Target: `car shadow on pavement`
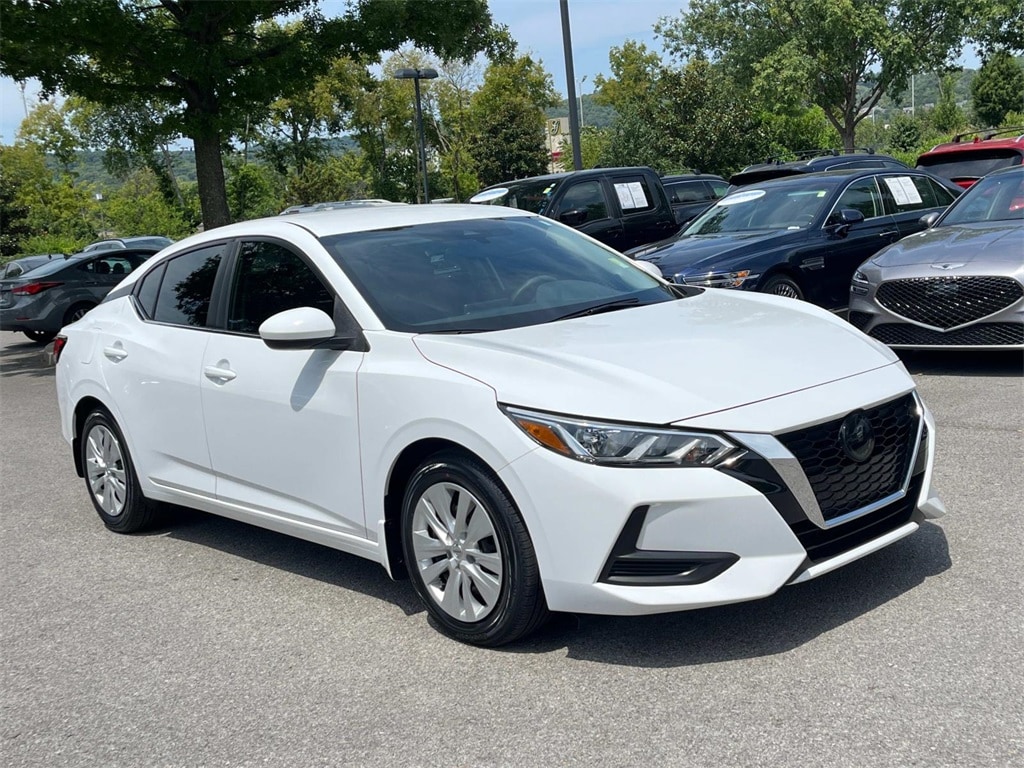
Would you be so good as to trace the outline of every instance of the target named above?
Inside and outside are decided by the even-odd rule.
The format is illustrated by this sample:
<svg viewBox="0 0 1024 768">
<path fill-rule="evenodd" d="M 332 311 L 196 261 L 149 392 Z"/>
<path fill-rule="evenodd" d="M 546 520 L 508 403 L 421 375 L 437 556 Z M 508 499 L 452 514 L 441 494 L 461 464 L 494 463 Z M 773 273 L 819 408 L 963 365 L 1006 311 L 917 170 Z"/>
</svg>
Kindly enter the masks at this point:
<svg viewBox="0 0 1024 768">
<path fill-rule="evenodd" d="M 55 369 L 52 360 L 52 343 L 42 346 L 27 340 L 23 343 L 6 344 L 0 347 L 0 377 L 5 377 L 17 375 L 26 375 L 36 377 L 53 376 Z"/>
<path fill-rule="evenodd" d="M 1020 351 L 958 351 L 946 350 L 942 351 L 922 350 L 895 350 L 908 370 L 912 374 L 1002 377 L 1024 377 L 1024 354 Z"/>
<path fill-rule="evenodd" d="M 547 653 L 565 649 L 569 657 L 611 664 L 654 668 L 704 664 L 778 654 L 800 646 L 891 601 L 952 566 L 943 528 L 927 522 L 913 535 L 859 561 L 807 583 L 785 588 L 763 600 L 694 611 L 633 617 L 555 614 L 549 623 L 529 637 L 494 651 L 512 653 Z M 151 532 L 194 543 L 384 601 L 400 608 L 408 617 L 425 611 L 408 581 L 392 581 L 377 563 L 286 535 L 180 507 L 169 507 L 165 515 L 166 525 Z"/>
<path fill-rule="evenodd" d="M 773 655 L 793 650 L 838 627 L 873 611 L 952 567 L 945 533 L 938 525 L 926 523 L 915 534 L 843 568 L 806 583 L 781 588 L 776 594 L 761 600 L 693 611 L 633 617 L 579 616 L 574 621 L 556 620 L 546 632 L 514 649 L 523 652 L 541 652 L 564 646 L 570 657 L 611 664 L 653 668 L 697 665 Z"/>
<path fill-rule="evenodd" d="M 162 511 L 159 526 L 142 535 L 163 535 L 204 546 L 265 565 L 366 595 L 396 605 L 407 615 L 423 612 L 423 608 L 409 581 L 392 581 L 381 565 L 364 558 L 290 536 L 203 512 L 167 504 Z"/>
</svg>

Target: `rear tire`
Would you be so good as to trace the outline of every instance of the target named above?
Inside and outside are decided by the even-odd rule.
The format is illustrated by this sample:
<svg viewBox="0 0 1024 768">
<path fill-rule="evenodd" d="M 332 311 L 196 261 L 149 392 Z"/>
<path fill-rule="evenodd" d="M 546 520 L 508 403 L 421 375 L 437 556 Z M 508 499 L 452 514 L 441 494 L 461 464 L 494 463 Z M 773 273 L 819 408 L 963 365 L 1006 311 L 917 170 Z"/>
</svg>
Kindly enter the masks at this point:
<svg viewBox="0 0 1024 768">
<path fill-rule="evenodd" d="M 769 294 L 782 296 L 799 300 L 803 300 L 804 295 L 797 283 L 787 276 L 781 275 L 776 275 L 768 280 L 760 291 Z"/>
<path fill-rule="evenodd" d="M 44 345 L 48 343 L 56 336 L 56 332 L 42 331 L 23 331 L 24 335 L 28 337 L 30 340 L 39 345 Z"/>
<path fill-rule="evenodd" d="M 80 319 L 91 309 L 96 305 L 89 303 L 80 303 L 75 305 L 74 305 L 67 310 L 63 319 L 63 324 L 68 325 Z"/>
<path fill-rule="evenodd" d="M 86 418 L 80 441 L 81 461 L 90 498 L 98 514 L 108 529 L 120 533 L 133 533 L 144 529 L 153 522 L 158 504 L 144 497 L 123 435 L 110 415 L 105 410 L 97 409 Z"/>
<path fill-rule="evenodd" d="M 414 473 L 405 493 L 402 511 L 402 542 L 406 565 L 415 588 L 437 628 L 457 641 L 482 646 L 497 646 L 517 640 L 538 628 L 548 617 L 534 548 L 518 509 L 491 471 L 478 460 L 456 451 L 443 451 L 426 460 Z"/>
</svg>

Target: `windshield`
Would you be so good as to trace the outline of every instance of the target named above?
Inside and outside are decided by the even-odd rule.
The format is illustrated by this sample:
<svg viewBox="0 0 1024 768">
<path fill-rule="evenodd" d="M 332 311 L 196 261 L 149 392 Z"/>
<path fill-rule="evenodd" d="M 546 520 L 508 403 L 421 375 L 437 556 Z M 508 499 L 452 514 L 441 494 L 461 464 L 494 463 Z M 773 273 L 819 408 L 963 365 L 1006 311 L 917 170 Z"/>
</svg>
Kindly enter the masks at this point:
<svg viewBox="0 0 1024 768">
<path fill-rule="evenodd" d="M 507 329 L 552 321 L 592 309 L 617 309 L 678 299 L 672 289 L 635 266 L 626 257 L 547 219 L 515 216 L 508 219 L 479 219 L 434 223 L 325 237 L 320 240 L 341 266 L 388 329 L 406 332 L 471 332 Z"/>
<path fill-rule="evenodd" d="M 968 189 L 960 199 L 951 207 L 946 215 L 937 225 L 941 226 L 996 221 L 1017 221 L 1024 220 L 1024 169 L 1017 172 L 1002 173 L 982 179 Z"/>
<path fill-rule="evenodd" d="M 513 182 L 504 185 L 500 188 L 485 191 L 478 196 L 488 198 L 481 200 L 476 204 L 497 205 L 514 208 L 538 214 L 542 213 L 548 201 L 561 182 L 561 178 L 548 178 L 529 181 Z M 496 193 L 493 197 L 487 196 L 488 192 Z M 500 189 L 507 190 L 502 194 L 497 194 Z M 469 202 L 478 202 L 474 198 Z"/>
<path fill-rule="evenodd" d="M 760 188 L 744 188 L 722 199 L 694 220 L 684 231 L 685 236 L 729 232 L 776 230 L 797 230 L 806 228 L 819 216 L 830 196 L 833 185 L 820 181 L 807 184 L 795 185 L 791 184 Z"/>
</svg>

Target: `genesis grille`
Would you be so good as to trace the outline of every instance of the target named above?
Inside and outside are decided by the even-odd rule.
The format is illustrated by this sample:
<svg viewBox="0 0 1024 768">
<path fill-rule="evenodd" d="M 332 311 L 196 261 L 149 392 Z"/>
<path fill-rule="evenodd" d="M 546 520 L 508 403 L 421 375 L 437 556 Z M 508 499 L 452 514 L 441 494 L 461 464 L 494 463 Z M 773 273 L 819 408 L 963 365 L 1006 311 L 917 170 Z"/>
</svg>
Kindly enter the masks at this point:
<svg viewBox="0 0 1024 768">
<path fill-rule="evenodd" d="M 867 506 L 901 490 L 909 472 L 920 417 L 916 412 L 914 396 L 908 395 L 864 411 L 874 435 L 875 443 L 870 456 L 862 462 L 855 461 L 848 456 L 841 442 L 840 429 L 845 417 L 778 436 L 780 440 L 799 461 L 814 493 L 826 522 Z"/>
<path fill-rule="evenodd" d="M 981 319 L 1007 308 L 1024 296 L 1024 288 L 1014 278 L 994 276 L 963 276 L 945 275 L 936 277 L 914 278 L 889 281 L 880 284 L 876 294 L 878 303 L 894 313 L 916 322 L 940 329 L 949 329 Z"/>
<path fill-rule="evenodd" d="M 882 343 L 889 345 L 928 346 L 1019 346 L 1024 345 L 1024 323 L 981 323 L 952 331 L 944 332 L 907 324 L 881 324 L 871 330 L 870 335 Z"/>
<path fill-rule="evenodd" d="M 858 329 L 863 330 L 867 326 L 871 319 L 871 315 L 863 312 L 851 311 L 848 316 L 848 322 Z"/>
</svg>

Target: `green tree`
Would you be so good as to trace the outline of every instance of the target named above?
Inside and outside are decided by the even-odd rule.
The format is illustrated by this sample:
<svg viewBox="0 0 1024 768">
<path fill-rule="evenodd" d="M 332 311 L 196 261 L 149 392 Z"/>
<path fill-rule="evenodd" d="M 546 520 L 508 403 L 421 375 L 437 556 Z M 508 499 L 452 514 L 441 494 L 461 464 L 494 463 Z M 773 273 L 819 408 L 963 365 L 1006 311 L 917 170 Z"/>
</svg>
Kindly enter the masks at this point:
<svg viewBox="0 0 1024 768">
<path fill-rule="evenodd" d="M 957 78 L 955 74 L 949 73 L 940 80 L 939 99 L 930 116 L 932 127 L 940 133 L 952 133 L 965 126 L 965 117 L 956 100 L 955 89 Z"/>
<path fill-rule="evenodd" d="M 32 232 L 28 222 L 28 207 L 16 199 L 17 189 L 11 177 L 0 166 L 0 264 L 4 263 L 20 253 L 22 241 Z"/>
<path fill-rule="evenodd" d="M 159 182 L 155 174 L 147 169 L 141 169 L 128 177 L 118 189 L 107 194 L 102 204 L 104 230 L 112 236 L 127 237 L 142 235 L 163 235 L 176 240 L 191 234 L 193 228 L 176 206 L 169 205 L 160 190 Z"/>
<path fill-rule="evenodd" d="M 301 173 L 291 176 L 288 181 L 287 195 L 285 201 L 286 205 L 309 204 L 319 202 L 370 197 L 373 190 L 371 181 L 360 152 L 348 152 L 340 156 L 331 156 L 322 161 L 306 163 Z"/>
<path fill-rule="evenodd" d="M 788 108 L 807 102 L 818 105 L 840 136 L 846 149 L 853 150 L 856 126 L 869 115 L 885 92 L 902 90 L 914 73 L 943 66 L 958 50 L 967 28 L 965 10 L 970 0 L 744 0 L 692 0 L 688 10 L 675 19 L 663 19 L 656 28 L 671 53 L 682 56 L 706 54 L 728 66 L 741 85 L 752 88 L 756 95 Z"/>
<path fill-rule="evenodd" d="M 1024 67 L 1006 51 L 1001 51 L 992 55 L 982 66 L 972 85 L 973 111 L 978 123 L 987 126 L 998 126 L 1002 124 L 1008 113 L 1024 111 Z"/>
<path fill-rule="evenodd" d="M 1018 0 L 971 0 L 967 17 L 970 21 L 968 34 L 970 39 L 976 42 L 985 60 L 998 51 L 1005 51 L 1017 54 L 1024 53 L 1024 5 Z"/>
<path fill-rule="evenodd" d="M 373 58 L 408 41 L 450 57 L 469 56 L 495 42 L 495 32 L 485 0 L 354 0 L 339 17 L 327 20 L 318 12 L 316 0 L 250 0 L 246 2 L 204 2 L 197 0 L 0 0 L 4 31 L 0 44 L 0 72 L 17 80 L 38 77 L 45 90 L 81 96 L 110 108 L 154 106 L 160 121 L 154 132 L 190 138 L 194 144 L 199 195 L 207 228 L 217 227 L 230 221 L 221 153 L 226 142 L 277 98 L 293 96 L 324 73 L 337 55 Z M 274 22 L 280 17 L 293 20 L 286 27 Z"/>
<path fill-rule="evenodd" d="M 545 144 L 545 128 L 544 109 L 559 102 L 549 73 L 529 56 L 524 55 L 516 58 L 492 63 L 486 68 L 483 84 L 473 96 L 471 106 L 475 137 L 472 143 L 472 154 L 476 161 L 480 183 L 485 186 L 507 180 L 546 173 L 548 166 L 548 154 Z"/>
</svg>

